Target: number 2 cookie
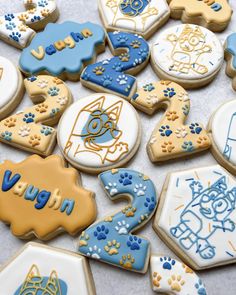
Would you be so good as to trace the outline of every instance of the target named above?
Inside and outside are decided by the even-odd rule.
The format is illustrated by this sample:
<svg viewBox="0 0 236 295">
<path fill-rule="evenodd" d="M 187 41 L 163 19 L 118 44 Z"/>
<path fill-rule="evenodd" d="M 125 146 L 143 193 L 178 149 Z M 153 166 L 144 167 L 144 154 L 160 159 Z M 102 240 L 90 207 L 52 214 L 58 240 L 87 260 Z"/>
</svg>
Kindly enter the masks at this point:
<svg viewBox="0 0 236 295">
<path fill-rule="evenodd" d="M 195 25 L 188 24 L 184 25 L 180 25 L 169 28 L 159 34 L 152 48 L 151 57 L 151 63 L 154 70 L 161 79 L 174 81 L 187 89 L 188 88 L 197 88 L 205 85 L 211 82 L 216 76 L 220 70 L 224 59 L 223 47 L 221 43 L 217 38 L 215 34 L 205 28 Z"/>
</svg>

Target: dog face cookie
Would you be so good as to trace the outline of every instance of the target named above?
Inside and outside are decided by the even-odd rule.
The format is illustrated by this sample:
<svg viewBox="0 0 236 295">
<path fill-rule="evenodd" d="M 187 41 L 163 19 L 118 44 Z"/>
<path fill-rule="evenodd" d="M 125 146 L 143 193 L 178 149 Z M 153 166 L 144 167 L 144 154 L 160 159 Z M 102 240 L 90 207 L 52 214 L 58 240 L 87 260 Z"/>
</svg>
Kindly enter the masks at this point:
<svg viewBox="0 0 236 295">
<path fill-rule="evenodd" d="M 189 0 L 187 1 L 183 0 L 167 0 L 170 4 L 171 13 L 171 17 L 177 19 L 181 19 L 185 23 L 191 23 L 195 24 L 202 25 L 212 31 L 223 31 L 227 26 L 231 20 L 232 10 L 227 0 Z"/>
<path fill-rule="evenodd" d="M 154 223 L 154 228 L 163 240 L 185 261 L 195 269 L 203 269 L 231 263 L 235 262 L 234 252 L 236 243 L 235 229 L 236 208 L 235 210 L 236 196 L 236 183 L 230 174 L 219 165 L 172 173 L 168 176 L 164 186 L 160 205 L 158 209 Z"/>
<path fill-rule="evenodd" d="M 173 82 L 167 81 L 162 81 L 154 83 L 149 83 L 143 86 L 134 96 L 132 100 L 133 105 L 147 113 L 150 114 L 166 106 L 166 111 L 163 117 L 154 130 L 147 146 L 147 150 L 149 157 L 152 162 L 158 162 L 189 155 L 200 152 L 209 148 L 211 144 L 211 142 L 207 132 L 201 124 L 196 122 L 186 125 L 185 121 L 188 115 L 190 108 L 190 100 L 188 94 L 184 88 Z"/>
<path fill-rule="evenodd" d="M 99 9 L 102 20 L 107 30 L 117 30 L 126 31 L 139 34 L 145 38 L 149 38 L 154 32 L 168 20 L 170 12 L 168 5 L 165 0 L 103 0 L 99 0 Z"/>
<path fill-rule="evenodd" d="M 104 50 L 105 32 L 101 26 L 88 22 L 83 24 L 79 24 L 74 22 L 66 22 L 62 24 L 48 24 L 44 31 L 36 35 L 32 41 L 29 47 L 23 50 L 20 60 L 20 67 L 23 72 L 28 75 L 32 75 L 46 72 L 53 76 L 59 76 L 64 79 L 78 80 L 84 64 L 90 63 L 94 60 L 94 56 Z"/>
<path fill-rule="evenodd" d="M 168 257 L 157 255 L 152 255 L 150 260 L 151 274 L 151 279 L 152 289 L 158 293 L 170 294 L 183 295 L 189 294 L 193 295 L 197 295 L 201 294 L 204 295 L 208 295 L 204 285 L 202 281 L 196 273 L 190 268 L 182 262 L 170 257 Z"/>
<path fill-rule="evenodd" d="M 221 164 L 232 173 L 236 175 L 236 114 L 236 101 L 232 100 L 220 106 L 212 116 L 209 125 L 209 130 L 212 140 L 212 152 L 216 159 Z"/>
<path fill-rule="evenodd" d="M 0 270 L 0 282 L 2 294 L 22 295 L 27 294 L 36 294 L 65 295 L 75 295 L 79 294 L 88 295 L 95 295 L 95 289 L 89 266 L 85 258 L 68 251 L 62 250 L 36 243 L 27 243 L 17 255 Z"/>
<path fill-rule="evenodd" d="M 214 33 L 200 26 L 187 24 L 188 25 L 180 25 L 167 29 L 159 35 L 153 46 L 151 54 L 151 60 L 153 68 L 160 78 L 176 82 L 186 88 L 196 88 L 210 83 L 215 77 L 221 68 L 223 61 L 223 48 L 220 42 Z"/>
<path fill-rule="evenodd" d="M 23 0 L 24 6 L 25 4 L 26 11 L 18 13 L 9 13 L 4 15 L 0 17 L 0 38 L 10 44 L 18 48 L 23 48 L 28 45 L 35 34 L 35 30 L 37 31 L 43 29 L 47 23 L 56 21 L 59 15 L 58 8 L 57 10 L 56 0 Z"/>
<path fill-rule="evenodd" d="M 110 94 L 93 94 L 93 95 L 83 98 L 74 103 L 63 116 L 59 124 L 58 131 L 58 143 L 61 150 L 66 159 L 73 165 L 78 168 L 86 171 L 95 173 L 122 165 L 128 161 L 135 153 L 139 146 L 141 134 L 140 125 L 135 109 L 127 102 L 121 98 Z M 128 118 L 129 124 L 126 123 Z"/>
<path fill-rule="evenodd" d="M 225 58 L 227 62 L 226 73 L 229 76 L 233 79 L 233 87 L 235 91 L 236 89 L 236 33 L 233 33 L 227 37 L 225 44 Z"/>
<path fill-rule="evenodd" d="M 69 234 L 73 235 L 93 222 L 96 216 L 96 207 L 92 192 L 85 190 L 78 182 L 78 174 L 76 170 L 72 168 L 66 168 L 62 159 L 58 156 L 54 155 L 44 159 L 34 155 L 21 162 L 16 164 L 6 160 L 1 166 L 0 173 L 1 184 L 0 205 L 0 220 L 11 225 L 12 234 L 20 238 L 29 238 L 33 235 L 42 240 L 46 240 L 63 231 L 67 231 Z"/>
<path fill-rule="evenodd" d="M 99 175 L 100 180 L 109 197 L 113 200 L 126 196 L 131 202 L 126 207 L 116 214 L 107 217 L 103 220 L 95 223 L 83 232 L 79 240 L 79 252 L 84 255 L 124 269 L 144 273 L 147 271 L 150 252 L 150 242 L 142 237 L 130 234 L 144 226 L 154 213 L 156 208 L 158 199 L 153 182 L 147 176 L 135 171 L 127 169 L 115 169 L 103 173 Z"/>
</svg>

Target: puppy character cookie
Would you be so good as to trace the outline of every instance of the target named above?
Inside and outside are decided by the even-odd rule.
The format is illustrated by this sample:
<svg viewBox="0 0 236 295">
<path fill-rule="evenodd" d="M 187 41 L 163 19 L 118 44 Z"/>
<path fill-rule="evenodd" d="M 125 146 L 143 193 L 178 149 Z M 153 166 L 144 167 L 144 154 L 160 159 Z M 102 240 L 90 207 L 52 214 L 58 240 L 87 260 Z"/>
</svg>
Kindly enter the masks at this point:
<svg viewBox="0 0 236 295">
<path fill-rule="evenodd" d="M 53 22 L 57 20 L 59 16 L 59 12 L 56 4 L 56 0 L 23 0 L 24 6 L 25 4 L 26 11 L 19 13 L 8 13 L 0 17 L 0 38 L 4 41 L 16 47 L 21 49 L 27 47 L 30 42 L 35 35 L 35 31 L 42 30 L 48 23 Z"/>
<path fill-rule="evenodd" d="M 152 49 L 151 59 L 153 67 L 159 77 L 172 80 L 187 88 L 195 88 L 200 87 L 209 83 L 212 81 L 219 71 L 223 62 L 223 48 L 220 42 L 214 34 L 208 30 L 202 27 L 188 24 L 189 25 L 181 25 L 168 29 L 159 35 Z"/>
<path fill-rule="evenodd" d="M 170 14 L 170 10 L 165 0 L 102 0 L 98 0 L 99 10 L 104 25 L 108 31 L 112 31 L 117 30 L 126 31 L 139 34 L 147 39 L 160 27 L 168 20 Z"/>
<path fill-rule="evenodd" d="M 168 0 L 171 12 L 171 17 L 175 19 L 181 19 L 185 23 L 196 24 L 201 25 L 207 28 L 212 31 L 217 31 L 215 32 L 223 31 L 228 25 L 231 19 L 232 12 L 233 12 L 228 0 L 187 0 L 189 1 L 181 0 Z"/>
<path fill-rule="evenodd" d="M 203 269 L 235 262 L 233 252 L 236 243 L 235 234 L 235 227 L 234 220 L 236 216 L 235 203 L 236 205 L 236 181 L 220 166 L 212 166 L 188 171 L 172 173 L 168 176 L 161 199 L 161 203 L 156 216 L 154 227 L 157 232 L 167 243 L 174 250 L 195 269 Z"/>
</svg>

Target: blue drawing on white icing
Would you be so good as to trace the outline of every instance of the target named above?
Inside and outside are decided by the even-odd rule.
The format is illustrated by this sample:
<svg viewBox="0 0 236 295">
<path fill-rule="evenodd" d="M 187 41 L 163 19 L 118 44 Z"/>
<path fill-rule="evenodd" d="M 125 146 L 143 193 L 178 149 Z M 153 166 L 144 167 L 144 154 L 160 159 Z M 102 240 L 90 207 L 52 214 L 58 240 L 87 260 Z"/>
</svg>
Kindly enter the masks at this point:
<svg viewBox="0 0 236 295">
<path fill-rule="evenodd" d="M 236 143 L 235 145 L 236 139 L 236 112 L 232 114 L 227 132 L 227 134 L 225 146 L 224 150 L 223 155 L 228 161 L 229 159 L 230 161 L 231 157 L 235 157 L 234 152 L 235 154 L 236 148 L 235 150 Z"/>
<path fill-rule="evenodd" d="M 235 71 L 236 69 L 236 33 L 233 33 L 227 37 L 226 46 L 225 50 L 231 54 L 233 58 L 232 59 L 232 65 Z"/>
<path fill-rule="evenodd" d="M 83 64 L 84 62 L 88 63 L 92 58 L 95 55 L 96 47 L 104 43 L 105 37 L 105 32 L 101 26 L 88 22 L 81 24 L 67 21 L 61 24 L 48 24 L 43 32 L 37 34 L 33 39 L 30 46 L 24 49 L 20 58 L 20 66 L 23 71 L 27 73 L 34 74 L 44 71 L 46 71 L 54 76 L 58 76 L 66 71 L 70 74 L 79 73 L 83 68 Z M 44 57 L 40 59 L 36 58 L 31 52 L 33 50 Z M 63 48 L 59 51 L 56 46 L 57 43 Z"/>
<path fill-rule="evenodd" d="M 108 37 L 109 41 L 114 50 L 120 49 L 122 48 L 127 50 L 129 52 L 123 53 L 108 60 L 101 61 L 91 65 L 88 65 L 84 70 L 81 76 L 81 80 L 90 84 L 96 87 L 101 87 L 104 91 L 109 92 L 115 93 L 122 96 L 129 97 L 135 86 L 136 78 L 132 76 L 125 73 L 141 65 L 148 60 L 150 51 L 148 43 L 140 36 L 129 33 L 123 32 L 109 32 Z"/>
<path fill-rule="evenodd" d="M 180 216 L 180 220 L 178 224 L 170 229 L 171 235 L 178 239 L 179 243 L 184 250 L 189 250 L 193 247 L 195 247 L 196 253 L 203 259 L 212 259 L 216 254 L 215 246 L 210 242 L 210 238 L 218 231 L 226 232 L 228 231 L 233 232 L 235 229 L 235 223 L 229 218 L 231 214 L 235 209 L 236 199 L 236 186 L 229 190 L 227 185 L 226 176 L 221 176 L 215 183 L 205 189 L 200 182 L 192 179 L 190 184 L 190 188 L 192 192 L 192 199 L 183 210 Z M 206 227 L 211 223 L 211 228 L 206 230 Z"/>
<path fill-rule="evenodd" d="M 129 234 L 147 222 L 148 219 L 153 215 L 157 205 L 157 198 L 155 188 L 153 182 L 140 173 L 132 170 L 124 169 L 105 171 L 99 175 L 102 184 L 112 200 L 116 199 L 122 195 L 130 195 L 133 201 L 120 212 L 105 219 L 91 226 L 81 235 L 79 243 L 79 252 L 88 256 L 129 270 L 142 271 L 145 266 L 150 244 L 148 240 Z"/>
<path fill-rule="evenodd" d="M 162 264 L 163 269 L 171 270 L 174 265 L 175 265 L 176 261 L 173 259 L 169 257 L 168 258 L 166 257 L 162 257 L 161 256 L 160 261 L 163 265 Z"/>
<path fill-rule="evenodd" d="M 134 17 L 140 15 L 146 8 L 152 0 L 121 0 L 119 6 L 121 12 L 125 15 L 131 16 Z"/>
</svg>

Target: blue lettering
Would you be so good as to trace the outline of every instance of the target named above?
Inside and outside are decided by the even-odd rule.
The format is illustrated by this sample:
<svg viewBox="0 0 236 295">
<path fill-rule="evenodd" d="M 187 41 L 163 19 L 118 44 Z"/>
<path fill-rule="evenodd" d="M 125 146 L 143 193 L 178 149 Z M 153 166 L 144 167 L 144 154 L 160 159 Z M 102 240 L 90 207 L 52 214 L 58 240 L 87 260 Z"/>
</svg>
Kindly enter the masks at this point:
<svg viewBox="0 0 236 295">
<path fill-rule="evenodd" d="M 66 212 L 67 213 L 65 214 L 70 215 L 73 210 L 74 206 L 74 202 L 75 204 L 74 200 L 65 199 L 62 204 L 60 211 L 63 213 L 65 210 Z"/>
<path fill-rule="evenodd" d="M 48 55 L 52 55 L 56 53 L 57 51 L 53 45 L 51 45 L 47 47 L 46 48 L 45 50 Z"/>
<path fill-rule="evenodd" d="M 25 196 L 24 196 L 26 200 L 29 200 L 34 201 L 39 191 L 40 190 L 36 188 L 35 189 L 33 185 L 29 185 L 25 193 Z"/>
<path fill-rule="evenodd" d="M 12 174 L 12 172 L 10 170 L 6 170 L 3 178 L 2 187 L 2 191 L 4 191 L 5 192 L 9 190 L 18 182 L 21 177 L 21 175 L 19 174 L 15 174 L 10 180 L 10 178 Z"/>
<path fill-rule="evenodd" d="M 37 197 L 37 204 L 36 202 L 35 207 L 36 209 L 40 209 L 44 208 L 50 197 L 51 193 L 44 190 L 40 192 Z"/>
</svg>

